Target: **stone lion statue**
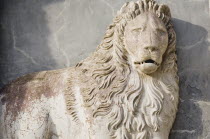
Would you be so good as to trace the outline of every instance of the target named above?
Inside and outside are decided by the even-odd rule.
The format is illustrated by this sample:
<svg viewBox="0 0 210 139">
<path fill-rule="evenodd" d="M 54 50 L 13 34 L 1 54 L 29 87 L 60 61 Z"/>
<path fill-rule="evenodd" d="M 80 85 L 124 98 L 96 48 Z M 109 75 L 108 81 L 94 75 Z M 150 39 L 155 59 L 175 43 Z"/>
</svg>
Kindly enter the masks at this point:
<svg viewBox="0 0 210 139">
<path fill-rule="evenodd" d="M 176 37 L 170 18 L 171 18 L 170 9 L 165 5 L 158 5 L 154 0 L 145 0 L 134 2 L 127 2 L 118 12 L 112 23 L 108 28 L 102 41 L 95 52 L 74 67 L 58 70 L 33 73 L 19 78 L 7 85 L 1 90 L 0 97 L 0 138 L 3 139 L 108 139 L 114 138 L 119 139 L 168 139 L 169 133 L 174 121 L 177 110 L 179 92 L 175 49 Z"/>
</svg>

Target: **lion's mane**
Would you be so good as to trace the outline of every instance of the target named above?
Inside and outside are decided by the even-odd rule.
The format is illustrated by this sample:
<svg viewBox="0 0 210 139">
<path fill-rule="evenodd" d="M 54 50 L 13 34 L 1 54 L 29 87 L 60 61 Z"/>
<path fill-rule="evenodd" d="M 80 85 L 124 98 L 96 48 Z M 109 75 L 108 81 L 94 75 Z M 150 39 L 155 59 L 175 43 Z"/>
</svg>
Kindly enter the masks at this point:
<svg viewBox="0 0 210 139">
<path fill-rule="evenodd" d="M 177 110 L 178 96 L 178 84 L 177 69 L 175 49 L 176 38 L 171 21 L 170 9 L 165 5 L 158 5 L 154 0 L 142 0 L 144 1 L 132 2 L 127 2 L 117 14 L 112 23 L 108 28 L 106 32 L 103 40 L 94 53 L 88 58 L 77 64 L 76 68 L 84 73 L 85 77 L 83 78 L 88 78 L 90 85 L 89 88 L 84 88 L 82 92 L 85 104 L 93 109 L 93 117 L 103 116 L 109 119 L 108 128 L 113 138 L 142 138 L 140 139 L 151 137 L 153 132 L 161 130 L 161 126 L 168 122 L 169 127 L 171 127 Z M 129 62 L 129 56 L 123 42 L 125 24 L 140 14 L 147 11 L 151 11 L 157 14 L 157 15 L 164 23 L 168 31 L 169 41 L 167 49 L 163 57 L 163 61 L 156 73 L 150 76 L 146 75 L 139 75 L 135 69 L 133 69 Z M 76 119 L 76 110 L 74 106 L 75 101 L 73 92 L 71 93 L 67 93 L 67 107 L 69 110 L 71 115 Z M 167 110 L 162 108 L 167 104 Z M 96 83 L 91 84 L 91 80 L 94 80 Z M 172 123 L 169 122 L 170 117 L 172 119 Z"/>
</svg>

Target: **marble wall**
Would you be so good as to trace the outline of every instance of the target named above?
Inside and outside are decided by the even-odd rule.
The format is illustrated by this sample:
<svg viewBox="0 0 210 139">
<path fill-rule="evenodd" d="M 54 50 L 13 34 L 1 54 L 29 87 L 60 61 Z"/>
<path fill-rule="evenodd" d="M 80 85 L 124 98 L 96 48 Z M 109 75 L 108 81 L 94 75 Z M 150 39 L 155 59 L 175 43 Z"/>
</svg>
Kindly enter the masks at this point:
<svg viewBox="0 0 210 139">
<path fill-rule="evenodd" d="M 6 84 L 10 81 L 22 75 L 33 72 L 56 69 L 72 66 L 89 55 L 96 47 L 100 42 L 107 27 L 118 10 L 126 0 L 1 0 L 0 5 L 0 87 Z M 210 139 L 210 37 L 208 34 L 210 31 L 210 1 L 206 0 L 157 0 L 159 2 L 168 4 L 172 11 L 173 21 L 177 35 L 177 46 L 178 62 L 180 82 L 180 103 L 176 121 L 169 139 Z"/>
</svg>

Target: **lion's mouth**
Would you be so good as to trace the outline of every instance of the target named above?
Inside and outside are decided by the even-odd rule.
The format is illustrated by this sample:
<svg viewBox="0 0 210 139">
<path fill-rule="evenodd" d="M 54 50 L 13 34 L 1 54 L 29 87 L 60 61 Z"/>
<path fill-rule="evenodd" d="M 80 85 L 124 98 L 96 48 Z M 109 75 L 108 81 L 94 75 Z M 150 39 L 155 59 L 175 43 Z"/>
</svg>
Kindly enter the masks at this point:
<svg viewBox="0 0 210 139">
<path fill-rule="evenodd" d="M 149 64 L 153 64 L 157 66 L 159 66 L 159 64 L 153 60 L 151 59 L 146 60 L 141 62 L 134 62 L 134 64 L 140 65 L 148 63 Z"/>
</svg>

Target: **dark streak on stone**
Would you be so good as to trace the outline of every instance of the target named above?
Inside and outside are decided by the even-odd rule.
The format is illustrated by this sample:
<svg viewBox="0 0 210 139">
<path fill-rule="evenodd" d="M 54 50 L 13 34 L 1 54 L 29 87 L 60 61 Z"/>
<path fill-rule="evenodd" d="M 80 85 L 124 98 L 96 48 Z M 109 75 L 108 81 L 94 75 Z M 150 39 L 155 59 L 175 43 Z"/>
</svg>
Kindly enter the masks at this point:
<svg viewBox="0 0 210 139">
<path fill-rule="evenodd" d="M 32 101 L 38 99 L 39 99 L 43 96 L 49 98 L 57 95 L 58 93 L 57 88 L 60 92 L 66 88 L 62 88 L 64 80 L 65 79 L 64 74 L 66 69 L 62 69 L 64 70 L 45 71 L 36 73 L 29 74 L 19 78 L 13 81 L 0 90 L 0 95 L 4 95 L 4 96 L 1 100 L 4 106 L 5 104 L 7 109 L 6 114 L 7 116 L 10 112 L 12 115 L 12 119 L 15 120 L 18 115 L 18 113 L 25 110 L 30 107 Z"/>
</svg>

